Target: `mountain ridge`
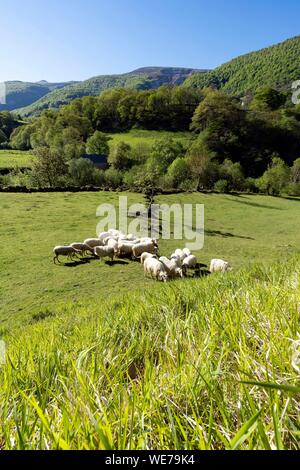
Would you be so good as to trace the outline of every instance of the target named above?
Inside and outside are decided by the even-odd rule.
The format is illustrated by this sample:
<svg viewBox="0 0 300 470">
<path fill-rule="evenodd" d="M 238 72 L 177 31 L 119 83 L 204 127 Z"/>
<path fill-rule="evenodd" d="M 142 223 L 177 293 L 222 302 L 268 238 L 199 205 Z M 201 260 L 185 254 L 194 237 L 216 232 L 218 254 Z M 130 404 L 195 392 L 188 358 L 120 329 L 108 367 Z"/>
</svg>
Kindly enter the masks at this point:
<svg viewBox="0 0 300 470">
<path fill-rule="evenodd" d="M 300 78 L 300 34 L 268 47 L 239 56 L 229 61 L 206 73 L 200 75 L 196 73 L 186 79 L 183 85 L 189 87 L 203 88 L 208 87 L 212 87 L 223 90 L 233 95 L 243 96 L 249 93 L 253 93 L 263 86 L 270 86 L 281 91 L 286 91 L 291 88 L 292 82 Z"/>
<path fill-rule="evenodd" d="M 156 88 L 163 85 L 182 85 L 187 87 L 202 88 L 211 87 L 223 90 L 229 94 L 241 97 L 254 93 L 263 86 L 269 86 L 284 91 L 291 89 L 293 81 L 300 79 L 300 34 L 277 44 L 252 52 L 241 55 L 211 70 L 180 67 L 148 66 L 141 67 L 129 72 L 118 74 L 97 75 L 82 81 L 50 83 L 44 80 L 35 83 L 14 81 L 8 82 L 8 98 L 6 107 L 0 104 L 0 110 L 5 109 L 12 110 L 24 117 L 36 116 L 46 109 L 57 109 L 61 106 L 69 103 L 76 98 L 99 95 L 103 90 L 119 87 L 130 88 L 138 90 L 144 90 Z"/>
<path fill-rule="evenodd" d="M 64 87 L 55 89 L 34 102 L 28 106 L 19 108 L 15 110 L 19 114 L 24 117 L 40 114 L 44 109 L 56 109 L 65 104 L 67 104 L 74 99 L 85 96 L 98 95 L 104 90 L 117 87 L 131 88 L 140 90 L 153 89 L 165 84 L 176 85 L 181 85 L 190 74 L 195 73 L 207 73 L 207 69 L 199 69 L 180 67 L 164 67 L 153 66 L 149 67 L 142 67 L 122 74 L 104 75 L 95 76 L 83 81 L 70 84 Z"/>
<path fill-rule="evenodd" d="M 12 111 L 22 106 L 29 105 L 56 89 L 62 88 L 68 85 L 76 83 L 75 81 L 70 82 L 49 82 L 42 80 L 38 82 L 26 82 L 17 80 L 4 81 L 6 88 L 6 104 L 0 104 L 0 111 L 5 110 Z"/>
</svg>

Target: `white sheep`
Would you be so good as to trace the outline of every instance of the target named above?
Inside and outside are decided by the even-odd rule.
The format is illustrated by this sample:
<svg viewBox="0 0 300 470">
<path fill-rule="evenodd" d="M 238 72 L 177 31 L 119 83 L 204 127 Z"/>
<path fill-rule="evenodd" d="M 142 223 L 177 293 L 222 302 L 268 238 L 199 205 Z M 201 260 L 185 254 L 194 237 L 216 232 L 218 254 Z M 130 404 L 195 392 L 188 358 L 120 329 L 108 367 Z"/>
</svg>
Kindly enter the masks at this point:
<svg viewBox="0 0 300 470">
<path fill-rule="evenodd" d="M 192 254 L 190 250 L 187 248 L 185 248 L 182 250 L 183 252 L 187 257 L 191 255 Z"/>
<path fill-rule="evenodd" d="M 91 238 L 84 240 L 84 244 L 88 245 L 88 247 L 93 249 L 94 248 L 97 246 L 103 246 L 103 240 L 101 240 L 98 238 Z"/>
<path fill-rule="evenodd" d="M 113 247 L 105 246 L 96 246 L 94 249 L 94 254 L 101 259 L 107 257 L 111 259 L 111 261 L 113 261 L 115 252 Z"/>
<path fill-rule="evenodd" d="M 142 265 L 143 265 L 146 259 L 155 257 L 157 255 L 146 252 L 143 252 L 145 253 L 142 253 L 140 260 Z"/>
<path fill-rule="evenodd" d="M 220 272 L 224 273 L 232 270 L 230 263 L 221 259 L 212 259 L 210 263 L 210 272 L 213 273 Z"/>
<path fill-rule="evenodd" d="M 186 270 L 187 269 L 191 269 L 195 268 L 197 264 L 197 260 L 195 256 L 193 255 L 189 255 L 184 259 L 182 263 L 182 267 Z"/>
<path fill-rule="evenodd" d="M 147 243 L 151 242 L 155 245 L 158 245 L 158 241 L 157 239 L 153 239 L 149 237 L 142 237 L 141 239 L 140 237 L 140 242 L 143 243 Z"/>
<path fill-rule="evenodd" d="M 74 248 L 79 251 L 81 255 L 85 255 L 88 251 L 89 252 L 93 254 L 93 249 L 88 246 L 87 244 L 78 242 L 75 242 L 70 245 L 70 246 Z"/>
<path fill-rule="evenodd" d="M 109 229 L 108 231 L 110 235 L 111 235 L 118 238 L 121 236 L 122 236 L 122 237 L 126 235 L 121 231 L 116 229 Z"/>
<path fill-rule="evenodd" d="M 107 231 L 108 232 L 101 232 L 98 237 L 100 240 L 105 240 L 103 239 L 107 238 L 111 236 L 111 233 Z"/>
<path fill-rule="evenodd" d="M 139 257 L 145 252 L 147 252 L 153 254 L 157 254 L 157 248 L 154 244 L 152 240 L 151 242 L 143 243 L 139 243 L 134 245 L 132 250 L 134 258 L 138 258 Z"/>
<path fill-rule="evenodd" d="M 53 251 L 54 255 L 53 260 L 54 264 L 56 264 L 56 259 L 60 264 L 59 257 L 59 256 L 63 256 L 67 257 L 71 260 L 73 260 L 74 256 L 77 257 L 77 254 L 80 254 L 80 251 L 69 245 L 65 246 L 58 246 L 54 247 Z"/>
<path fill-rule="evenodd" d="M 175 255 L 179 256 L 181 261 L 182 263 L 184 259 L 185 258 L 188 256 L 184 253 L 184 251 L 180 249 L 176 249 L 175 251 Z"/>
<path fill-rule="evenodd" d="M 119 241 L 115 240 L 115 238 L 111 238 L 107 241 L 106 246 L 111 247 L 116 251 L 116 250 L 118 246 L 118 242 Z"/>
<path fill-rule="evenodd" d="M 108 244 L 110 240 L 118 241 L 118 237 L 114 236 L 110 235 L 112 236 L 109 236 L 104 239 L 102 239 L 103 243 L 103 246 L 109 245 Z"/>
<path fill-rule="evenodd" d="M 170 278 L 183 277 L 183 270 L 177 265 L 177 261 L 174 258 L 169 260 L 169 259 L 163 256 L 159 258 L 159 260 L 164 266 L 168 275 Z"/>
<path fill-rule="evenodd" d="M 168 278 L 168 276 L 166 270 L 164 266 L 160 261 L 155 258 L 147 258 L 144 263 L 144 275 L 146 276 L 147 274 L 159 281 L 166 282 L 167 282 Z"/>
<path fill-rule="evenodd" d="M 127 235 L 126 236 L 126 240 L 131 241 L 133 242 L 137 240 L 137 236 L 136 238 L 133 234 L 129 234 Z"/>
<path fill-rule="evenodd" d="M 178 267 L 182 267 L 182 262 L 180 256 L 177 254 L 173 253 L 172 255 L 171 253 L 170 259 L 176 260 L 175 261 Z"/>
<path fill-rule="evenodd" d="M 134 244 L 129 242 L 125 242 L 124 240 L 120 241 L 119 241 L 115 251 L 118 257 L 125 256 L 129 256 L 131 257 L 133 253 L 133 248 Z"/>
</svg>

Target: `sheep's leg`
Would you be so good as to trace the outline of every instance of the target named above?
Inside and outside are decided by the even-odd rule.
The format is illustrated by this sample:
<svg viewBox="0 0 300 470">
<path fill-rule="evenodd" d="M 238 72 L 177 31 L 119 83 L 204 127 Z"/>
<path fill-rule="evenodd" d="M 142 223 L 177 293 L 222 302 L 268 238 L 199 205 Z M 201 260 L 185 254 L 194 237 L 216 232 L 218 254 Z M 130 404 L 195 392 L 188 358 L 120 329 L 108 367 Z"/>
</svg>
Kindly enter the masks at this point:
<svg viewBox="0 0 300 470">
<path fill-rule="evenodd" d="M 59 255 L 55 255 L 57 256 L 55 257 L 59 264 L 61 264 L 60 260 L 59 259 Z"/>
</svg>

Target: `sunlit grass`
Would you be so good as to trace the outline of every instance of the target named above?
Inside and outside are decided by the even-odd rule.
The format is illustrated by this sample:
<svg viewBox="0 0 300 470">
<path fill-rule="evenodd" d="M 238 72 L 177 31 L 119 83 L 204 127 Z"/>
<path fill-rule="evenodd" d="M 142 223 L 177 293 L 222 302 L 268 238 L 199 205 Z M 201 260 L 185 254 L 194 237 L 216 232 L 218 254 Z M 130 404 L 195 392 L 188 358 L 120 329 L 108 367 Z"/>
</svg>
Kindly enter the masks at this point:
<svg viewBox="0 0 300 470">
<path fill-rule="evenodd" d="M 117 143 L 121 141 L 125 142 L 133 147 L 133 148 L 139 145 L 148 145 L 150 148 L 154 143 L 155 141 L 163 139 L 172 138 L 175 140 L 180 141 L 184 146 L 188 144 L 191 140 L 193 138 L 193 134 L 189 132 L 180 132 L 158 131 L 152 131 L 146 130 L 134 129 L 127 132 L 110 134 L 111 140 L 108 146 L 113 147 Z"/>
<path fill-rule="evenodd" d="M 0 168 L 13 168 L 20 167 L 18 168 L 27 167 L 31 167 L 32 163 L 33 156 L 32 153 L 26 151 L 10 150 L 0 150 Z"/>
<path fill-rule="evenodd" d="M 299 372 L 293 363 L 293 346 L 299 338 L 300 260 L 297 256 L 286 263 L 276 264 L 266 269 L 257 264 L 249 270 L 164 285 L 154 284 L 151 291 L 99 298 L 88 306 L 83 302 L 67 304 L 40 318 L 32 318 L 31 323 L 6 335 L 7 360 L 0 370 L 0 446 L 6 449 L 291 449 L 299 449 L 300 414 Z"/>
</svg>

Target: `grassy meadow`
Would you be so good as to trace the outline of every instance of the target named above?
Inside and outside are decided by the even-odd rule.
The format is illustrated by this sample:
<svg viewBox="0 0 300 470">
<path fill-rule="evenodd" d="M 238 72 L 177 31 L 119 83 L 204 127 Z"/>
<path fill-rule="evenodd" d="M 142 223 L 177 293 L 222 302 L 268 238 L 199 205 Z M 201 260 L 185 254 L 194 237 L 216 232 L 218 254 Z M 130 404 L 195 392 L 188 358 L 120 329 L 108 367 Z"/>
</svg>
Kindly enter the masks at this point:
<svg viewBox="0 0 300 470">
<path fill-rule="evenodd" d="M 108 145 L 111 147 L 117 143 L 121 141 L 125 142 L 133 147 L 146 144 L 150 146 L 157 140 L 169 138 L 180 141 L 184 145 L 189 143 L 193 137 L 193 134 L 190 132 L 179 132 L 161 131 L 153 130 L 153 131 L 138 129 L 133 129 L 127 132 L 119 133 L 108 134 L 112 138 Z"/>
<path fill-rule="evenodd" d="M 80 263 L 55 266 L 52 261 L 52 246 L 94 237 L 97 222 L 96 207 L 103 202 L 117 204 L 119 193 L 74 193 L 0 194 L 1 225 L 0 336 L 7 345 L 7 361 L 0 366 L 0 449 L 299 449 L 300 417 L 299 357 L 300 253 L 300 200 L 247 195 L 183 194 L 157 197 L 157 203 L 201 203 L 205 205 L 205 246 L 196 254 L 201 263 L 208 264 L 212 256 L 231 260 L 234 270 L 227 274 L 185 279 L 163 284 L 144 278 L 140 263 L 124 260 L 111 264 L 94 260 Z M 160 240 L 160 252 L 168 256 L 181 242 Z M 143 196 L 127 192 L 128 204 L 143 202 Z"/>
<path fill-rule="evenodd" d="M 140 263 L 120 260 L 113 265 L 93 259 L 83 264 L 55 266 L 52 261 L 52 250 L 55 245 L 67 244 L 96 236 L 96 226 L 99 220 L 96 216 L 97 205 L 104 203 L 117 204 L 119 196 L 128 195 L 128 206 L 137 202 L 144 202 L 143 196 L 131 193 L 95 192 L 97 193 L 62 193 L 0 194 L 0 208 L 3 222 L 0 228 L 2 245 L 1 268 L 1 303 L 0 324 L 7 326 L 31 317 L 32 313 L 52 303 L 86 299 L 93 300 L 102 295 L 112 295 L 132 290 L 153 289 L 153 281 L 144 278 Z M 256 262 L 268 264 L 277 259 L 286 259 L 289 255 L 300 252 L 299 210 L 300 201 L 261 196 L 205 194 L 192 193 L 157 197 L 157 203 L 195 203 L 204 204 L 205 212 L 205 238 L 204 249 L 195 254 L 201 263 L 208 264 L 211 258 L 218 257 L 230 260 L 235 270 Z M 183 246 L 183 242 L 175 240 L 160 240 L 160 253 L 168 256 L 178 247 Z"/>
<path fill-rule="evenodd" d="M 26 151 L 10 150 L 0 150 L 0 168 L 4 168 L 27 167 L 31 167 L 33 157 L 31 153 Z"/>
</svg>

